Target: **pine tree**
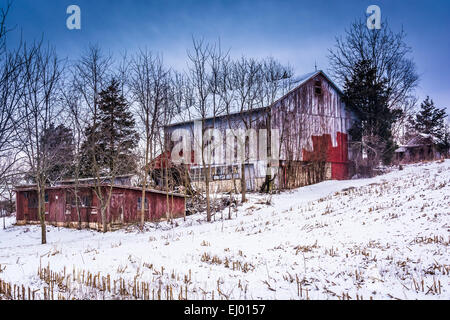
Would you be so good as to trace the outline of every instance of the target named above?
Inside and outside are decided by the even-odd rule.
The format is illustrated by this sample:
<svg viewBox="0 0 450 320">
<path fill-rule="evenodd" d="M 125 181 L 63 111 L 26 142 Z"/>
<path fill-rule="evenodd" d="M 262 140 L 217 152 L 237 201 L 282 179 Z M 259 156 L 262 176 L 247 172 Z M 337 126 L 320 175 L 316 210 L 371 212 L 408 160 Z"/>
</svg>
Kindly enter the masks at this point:
<svg viewBox="0 0 450 320">
<path fill-rule="evenodd" d="M 112 80 L 110 86 L 104 91 L 100 93 L 99 109 L 100 113 L 100 129 L 102 133 L 102 139 L 99 144 L 104 153 L 105 157 L 104 161 L 111 173 L 117 166 L 119 175 L 136 171 L 136 162 L 132 152 L 137 146 L 139 137 L 135 129 L 135 121 L 132 114 L 128 109 L 128 105 L 124 97 L 119 90 L 119 84 L 116 80 Z M 114 163 L 117 157 L 117 164 Z"/>
<path fill-rule="evenodd" d="M 427 98 L 421 103 L 420 110 L 412 120 L 413 125 L 416 131 L 420 133 L 427 134 L 431 135 L 440 140 L 442 140 L 444 136 L 445 132 L 445 120 L 447 116 L 445 109 L 440 109 L 434 106 L 434 102 L 428 95 Z"/>
<path fill-rule="evenodd" d="M 119 84 L 116 80 L 112 80 L 110 85 L 99 94 L 98 108 L 99 107 L 98 121 L 93 121 L 93 124 L 86 129 L 86 140 L 82 147 L 82 152 L 81 169 L 83 176 L 93 175 L 94 171 L 93 167 L 94 155 L 95 157 L 95 165 L 99 166 L 102 172 L 109 174 L 113 173 L 117 175 L 132 173 L 136 171 L 136 159 L 132 151 L 137 147 L 139 136 L 135 129 L 135 121 L 132 114 L 129 110 L 129 106 L 124 97 L 120 92 Z"/>
<path fill-rule="evenodd" d="M 72 130 L 62 125 L 55 127 L 54 123 L 51 123 L 48 128 L 44 130 L 41 139 L 42 153 L 50 165 L 48 169 L 47 178 L 50 182 L 69 177 L 73 171 L 73 162 L 75 147 L 74 147 Z"/>
<path fill-rule="evenodd" d="M 389 92 L 386 79 L 377 80 L 377 71 L 370 60 L 363 60 L 356 65 L 353 73 L 350 77 L 345 79 L 344 92 L 344 100 L 349 111 L 353 113 L 358 120 L 350 130 L 350 134 L 353 141 L 358 141 L 362 142 L 364 147 L 367 151 L 370 160 L 372 158 L 374 165 L 381 158 L 386 165 L 391 162 L 395 149 L 395 145 L 392 134 L 392 126 L 395 122 L 403 113 L 399 110 L 393 110 L 389 108 Z"/>
<path fill-rule="evenodd" d="M 435 107 L 434 102 L 428 95 L 427 98 L 421 103 L 420 110 L 416 113 L 415 117 L 412 117 L 410 121 L 411 126 L 419 133 L 430 135 L 439 142 L 437 144 L 439 151 L 444 153 L 448 153 L 449 145 L 446 126 L 445 121 L 447 117 L 446 113 L 445 108 L 441 109 Z"/>
</svg>

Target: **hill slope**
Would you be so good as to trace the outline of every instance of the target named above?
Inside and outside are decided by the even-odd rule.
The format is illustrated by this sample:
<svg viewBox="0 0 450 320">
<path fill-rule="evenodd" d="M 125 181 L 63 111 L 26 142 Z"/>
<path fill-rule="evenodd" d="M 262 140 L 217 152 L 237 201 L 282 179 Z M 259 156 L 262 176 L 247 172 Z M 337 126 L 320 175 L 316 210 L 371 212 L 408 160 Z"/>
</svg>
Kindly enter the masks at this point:
<svg viewBox="0 0 450 320">
<path fill-rule="evenodd" d="M 173 226 L 166 223 L 146 225 L 148 232 L 142 233 L 132 229 L 106 234 L 89 231 L 68 230 L 49 227 L 48 245 L 39 245 L 39 227 L 10 227 L 0 231 L 0 280 L 37 289 L 36 297 L 43 297 L 43 289 L 52 281 L 36 274 L 39 264 L 60 275 L 54 290 L 66 298 L 130 298 L 137 297 L 156 298 L 223 299 L 450 299 L 449 283 L 450 259 L 448 251 L 450 224 L 450 160 L 446 162 L 407 166 L 403 171 L 397 171 L 371 179 L 348 181 L 330 181 L 273 196 L 269 205 L 267 196 L 251 195 L 249 203 L 232 211 L 232 220 L 221 220 L 222 215 L 227 218 L 228 211 L 216 214 L 216 221 L 208 225 L 201 214 L 178 220 Z M 95 284 L 88 280 L 88 272 L 94 277 L 100 272 Z"/>
</svg>

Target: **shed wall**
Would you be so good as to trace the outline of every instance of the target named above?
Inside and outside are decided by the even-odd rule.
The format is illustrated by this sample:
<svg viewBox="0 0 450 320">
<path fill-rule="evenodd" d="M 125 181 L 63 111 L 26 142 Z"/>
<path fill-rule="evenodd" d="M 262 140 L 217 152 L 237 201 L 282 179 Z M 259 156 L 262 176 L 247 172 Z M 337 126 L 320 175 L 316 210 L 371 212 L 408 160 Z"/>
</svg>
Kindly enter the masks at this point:
<svg viewBox="0 0 450 320">
<path fill-rule="evenodd" d="M 109 229 L 114 229 L 126 225 L 140 222 L 140 210 L 138 206 L 138 200 L 142 195 L 142 191 L 133 189 L 117 188 L 113 188 L 109 207 L 106 213 Z M 78 220 L 77 206 L 73 204 L 71 197 L 73 190 L 66 188 L 47 189 L 48 199 L 48 203 L 46 203 L 46 214 L 45 219 L 47 224 L 63 227 L 78 227 Z M 147 191 L 146 195 L 148 206 L 145 217 L 145 221 L 158 221 L 166 219 L 168 207 L 172 218 L 182 217 L 185 213 L 185 198 L 178 195 L 169 195 L 168 200 L 166 195 L 151 191 Z M 28 224 L 36 224 L 40 223 L 37 206 L 29 205 L 29 199 L 37 196 L 37 192 L 33 190 L 16 190 L 16 197 L 17 200 L 16 209 L 17 224 L 21 225 Z M 91 204 L 88 206 L 83 206 L 79 203 L 79 210 L 81 217 L 82 228 L 87 228 L 100 229 L 102 225 L 101 221 L 100 202 L 95 193 L 91 188 L 84 188 L 80 190 L 80 196 L 91 196 Z M 103 190 L 105 198 L 108 190 L 104 188 Z"/>
</svg>

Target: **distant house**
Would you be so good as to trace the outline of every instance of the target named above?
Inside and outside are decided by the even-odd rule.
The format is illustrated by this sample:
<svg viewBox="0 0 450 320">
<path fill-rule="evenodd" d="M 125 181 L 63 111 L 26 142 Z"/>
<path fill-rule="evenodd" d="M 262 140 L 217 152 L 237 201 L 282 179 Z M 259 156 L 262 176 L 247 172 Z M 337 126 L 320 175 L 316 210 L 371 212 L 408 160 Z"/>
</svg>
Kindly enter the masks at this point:
<svg viewBox="0 0 450 320">
<path fill-rule="evenodd" d="M 158 221 L 166 219 L 168 213 L 173 218 L 185 216 L 185 196 L 177 193 L 168 193 L 156 190 L 147 190 L 144 201 L 142 197 L 142 189 L 128 184 L 132 176 L 121 176 L 116 179 L 112 187 L 112 192 L 108 208 L 106 213 L 108 230 L 114 230 L 140 221 L 141 206 L 145 205 L 145 221 Z M 98 187 L 93 184 L 93 179 L 83 179 L 75 190 L 74 180 L 62 181 L 56 185 L 46 188 L 45 199 L 45 220 L 47 224 L 62 227 L 78 227 L 80 214 L 82 228 L 101 230 L 102 224 L 99 199 L 96 192 L 99 186 L 102 193 L 107 195 L 111 186 L 110 180 L 106 177 Z M 16 186 L 16 219 L 18 225 L 33 224 L 40 224 L 38 213 L 38 194 L 35 185 Z"/>
<path fill-rule="evenodd" d="M 271 128 L 280 130 L 279 138 L 280 152 L 276 177 L 274 181 L 276 187 L 280 189 L 294 188 L 330 179 L 342 180 L 348 178 L 351 158 L 348 147 L 349 139 L 348 132 L 355 118 L 346 109 L 342 99 L 342 92 L 323 71 L 317 71 L 296 78 L 294 88 L 284 95 L 278 98 L 274 104 L 261 108 L 257 108 L 243 112 L 235 111 L 227 114 L 223 112 L 217 115 L 209 115 L 204 121 L 206 127 L 220 130 L 224 132 L 229 128 L 244 128 L 242 120 L 245 117 L 250 120 L 256 130 L 266 129 L 269 116 L 271 120 Z M 228 191 L 240 185 L 242 167 L 240 163 L 228 163 L 224 165 L 224 161 L 211 165 L 211 190 Z M 194 122 L 200 119 L 192 108 L 173 118 L 172 123 L 165 128 L 165 137 L 168 151 L 159 157 L 157 169 L 172 165 L 169 160 L 174 143 L 171 139 L 172 133 L 179 129 L 194 131 Z M 261 149 L 268 148 L 259 140 L 255 142 L 258 150 L 256 157 L 248 156 L 244 164 L 247 190 L 257 191 L 264 182 L 266 176 L 267 160 L 259 157 Z M 189 168 L 189 175 L 193 185 L 200 189 L 204 189 L 205 171 L 200 163 L 190 163 Z M 228 157 L 225 151 L 223 158 Z"/>
<path fill-rule="evenodd" d="M 424 134 L 419 133 L 413 137 L 404 145 L 402 145 L 395 151 L 396 155 L 396 162 L 400 164 L 404 164 L 417 162 L 427 160 L 435 160 L 441 158 L 441 154 L 437 151 L 437 140 L 432 135 Z"/>
</svg>

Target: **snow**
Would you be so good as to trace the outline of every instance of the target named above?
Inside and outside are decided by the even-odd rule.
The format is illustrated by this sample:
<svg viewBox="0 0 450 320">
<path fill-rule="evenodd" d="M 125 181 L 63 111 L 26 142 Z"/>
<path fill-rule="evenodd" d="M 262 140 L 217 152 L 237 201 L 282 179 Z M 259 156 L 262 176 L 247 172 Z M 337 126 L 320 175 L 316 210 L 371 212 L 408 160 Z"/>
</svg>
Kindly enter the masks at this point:
<svg viewBox="0 0 450 320">
<path fill-rule="evenodd" d="M 450 224 L 450 160 L 405 166 L 403 171 L 396 170 L 376 178 L 345 181 L 330 181 L 271 196 L 251 194 L 247 203 L 232 210 L 232 220 L 221 220 L 228 216 L 228 209 L 215 215 L 215 222 L 207 223 L 203 214 L 195 215 L 169 223 L 147 224 L 145 233 L 133 228 L 105 234 L 87 230 L 82 231 L 48 227 L 48 244 L 40 245 L 40 226 L 14 226 L 9 219 L 6 230 L 0 230 L 0 279 L 14 285 L 23 285 L 37 291 L 36 298 L 43 298 L 43 289 L 48 286 L 37 274 L 40 265 L 62 275 L 64 285 L 54 286 L 55 297 L 83 299 L 121 299 L 133 298 L 132 289 L 135 281 L 149 283 L 149 298 L 166 298 L 168 292 L 173 289 L 173 299 L 186 298 L 196 299 L 450 299 L 449 282 L 450 264 L 448 251 Z M 111 281 L 123 279 L 130 295 L 102 290 L 82 280 L 82 271 L 95 275 L 100 272 L 100 279 L 109 276 Z"/>
<path fill-rule="evenodd" d="M 15 224 L 16 220 L 15 215 L 12 215 L 8 217 L 1 217 L 0 220 L 0 226 L 2 229 L 4 225 L 6 227 L 4 228 L 9 228 Z M 2 222 L 4 221 L 5 223 Z"/>
</svg>

